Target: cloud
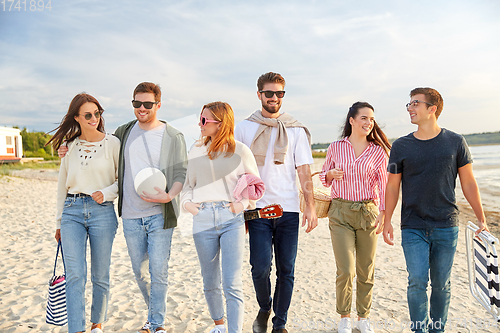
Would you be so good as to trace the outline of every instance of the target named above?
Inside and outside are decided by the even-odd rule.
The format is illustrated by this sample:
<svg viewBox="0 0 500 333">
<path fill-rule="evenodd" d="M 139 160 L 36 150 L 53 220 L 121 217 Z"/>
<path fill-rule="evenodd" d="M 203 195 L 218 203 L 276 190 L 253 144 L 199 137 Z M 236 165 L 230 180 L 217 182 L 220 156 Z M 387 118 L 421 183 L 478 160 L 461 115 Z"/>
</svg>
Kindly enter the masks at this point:
<svg viewBox="0 0 500 333">
<path fill-rule="evenodd" d="M 359 100 L 369 101 L 376 109 L 376 116 L 390 137 L 401 136 L 414 129 L 404 108 L 410 90 L 417 86 L 432 86 L 441 91 L 445 100 L 445 109 L 441 119 L 442 125 L 463 133 L 499 130 L 498 124 L 481 120 L 493 116 L 497 107 L 500 48 L 498 12 L 500 5 L 496 2 L 439 1 L 405 2 L 387 0 L 375 3 L 369 1 L 351 2 L 298 1 L 272 2 L 258 0 L 250 2 L 218 1 L 170 1 L 146 5 L 131 1 L 113 2 L 91 1 L 72 1 L 53 4 L 50 12 L 24 13 L 0 12 L 0 123 L 47 131 L 60 121 L 74 95 L 84 90 L 97 97 L 106 109 L 107 128 L 112 129 L 134 117 L 131 105 L 132 91 L 139 82 L 150 81 L 160 83 L 164 102 L 159 116 L 172 120 L 199 113 L 204 104 L 218 100 L 232 104 L 237 122 L 261 106 L 255 94 L 258 75 L 268 71 L 281 72 L 287 81 L 283 110 L 295 116 L 309 127 L 316 143 L 334 140 L 350 105 Z"/>
</svg>

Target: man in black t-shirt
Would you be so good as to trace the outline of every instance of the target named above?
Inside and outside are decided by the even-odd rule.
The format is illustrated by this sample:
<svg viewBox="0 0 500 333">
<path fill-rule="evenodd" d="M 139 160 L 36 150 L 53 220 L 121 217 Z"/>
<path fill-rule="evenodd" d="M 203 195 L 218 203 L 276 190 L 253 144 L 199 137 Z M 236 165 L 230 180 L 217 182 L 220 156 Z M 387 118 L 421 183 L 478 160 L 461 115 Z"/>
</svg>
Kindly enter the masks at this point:
<svg viewBox="0 0 500 333">
<path fill-rule="evenodd" d="M 444 332 L 451 295 L 450 278 L 458 237 L 458 209 L 455 198 L 455 182 L 458 174 L 463 192 L 478 220 L 479 232 L 487 228 L 477 184 L 472 171 L 472 158 L 464 138 L 460 135 L 438 126 L 437 121 L 443 107 L 443 100 L 439 92 L 431 88 L 416 88 L 410 92 L 411 100 L 406 106 L 413 124 L 419 126 L 416 131 L 396 140 L 392 147 L 388 166 L 389 176 L 386 191 L 386 211 L 383 235 L 386 243 L 390 245 L 394 244 L 391 218 L 398 200 L 400 184 L 402 184 L 402 207 L 401 214 L 402 244 L 409 276 L 407 291 L 408 304 L 412 325 L 411 329 L 416 332 Z M 432 289 L 429 303 L 426 292 L 430 276 Z"/>
</svg>

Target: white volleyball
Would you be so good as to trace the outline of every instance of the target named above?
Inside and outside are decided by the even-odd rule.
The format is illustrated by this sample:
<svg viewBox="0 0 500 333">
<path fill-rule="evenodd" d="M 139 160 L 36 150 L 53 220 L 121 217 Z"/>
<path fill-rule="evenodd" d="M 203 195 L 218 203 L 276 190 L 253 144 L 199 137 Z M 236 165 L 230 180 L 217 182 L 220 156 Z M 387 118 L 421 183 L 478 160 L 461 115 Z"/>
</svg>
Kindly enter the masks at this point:
<svg viewBox="0 0 500 333">
<path fill-rule="evenodd" d="M 166 189 L 167 184 L 166 179 L 164 175 L 160 170 L 156 168 L 149 167 L 141 170 L 136 176 L 134 180 L 134 186 L 136 191 L 139 195 L 143 195 L 143 191 L 152 194 L 157 194 L 158 192 L 154 187 L 160 187 L 158 188 Z"/>
</svg>

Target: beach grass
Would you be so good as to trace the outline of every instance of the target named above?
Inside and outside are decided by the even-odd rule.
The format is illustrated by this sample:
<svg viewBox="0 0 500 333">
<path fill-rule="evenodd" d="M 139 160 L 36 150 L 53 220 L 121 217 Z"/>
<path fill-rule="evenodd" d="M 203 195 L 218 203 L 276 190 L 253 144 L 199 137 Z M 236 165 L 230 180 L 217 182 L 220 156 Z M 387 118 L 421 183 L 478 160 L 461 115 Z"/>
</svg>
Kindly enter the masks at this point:
<svg viewBox="0 0 500 333">
<path fill-rule="evenodd" d="M 11 175 L 13 171 L 17 170 L 30 169 L 58 169 L 60 165 L 60 161 L 58 160 L 56 161 L 33 162 L 19 163 L 6 163 L 0 164 L 0 175 Z"/>
</svg>

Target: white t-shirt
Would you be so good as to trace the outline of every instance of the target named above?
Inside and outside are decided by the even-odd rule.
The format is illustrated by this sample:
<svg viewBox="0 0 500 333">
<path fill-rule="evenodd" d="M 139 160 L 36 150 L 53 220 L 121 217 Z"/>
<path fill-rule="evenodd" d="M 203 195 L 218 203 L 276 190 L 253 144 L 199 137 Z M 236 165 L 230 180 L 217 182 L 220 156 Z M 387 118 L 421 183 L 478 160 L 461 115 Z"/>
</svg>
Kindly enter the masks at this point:
<svg viewBox="0 0 500 333">
<path fill-rule="evenodd" d="M 298 190 L 296 185 L 297 179 L 296 168 L 302 165 L 309 164 L 313 164 L 311 149 L 305 130 L 300 127 L 286 127 L 288 138 L 288 150 L 285 156 L 284 163 L 280 165 L 274 164 L 273 160 L 274 152 L 274 143 L 276 139 L 277 129 L 273 127 L 266 155 L 264 166 L 258 166 L 260 177 L 264 182 L 266 188 L 264 196 L 256 203 L 257 208 L 262 208 L 271 204 L 280 204 L 285 212 L 299 212 L 299 203 Z M 255 122 L 245 120 L 236 125 L 235 131 L 235 139 L 250 147 L 257 131 L 259 124 Z"/>
</svg>

